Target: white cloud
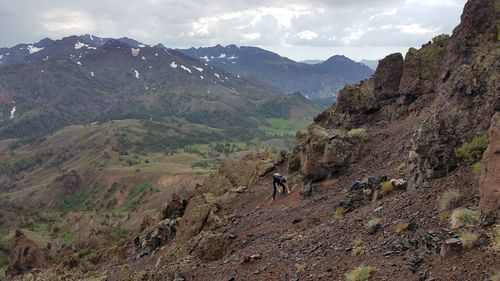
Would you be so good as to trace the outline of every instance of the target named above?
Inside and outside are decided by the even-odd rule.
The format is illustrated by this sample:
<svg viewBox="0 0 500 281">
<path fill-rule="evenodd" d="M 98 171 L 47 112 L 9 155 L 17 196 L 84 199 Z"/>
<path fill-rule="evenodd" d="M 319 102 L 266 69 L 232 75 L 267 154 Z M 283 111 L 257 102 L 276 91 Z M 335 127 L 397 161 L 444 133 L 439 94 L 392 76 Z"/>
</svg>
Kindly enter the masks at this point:
<svg viewBox="0 0 500 281">
<path fill-rule="evenodd" d="M 301 56 L 298 52 L 289 52 L 293 48 L 307 51 L 302 56 L 312 56 L 310 51 L 320 48 L 325 52 L 330 49 L 332 55 L 341 48 L 347 47 L 357 50 L 364 48 L 378 48 L 378 53 L 385 47 L 388 53 L 395 48 L 417 47 L 426 42 L 436 33 L 450 33 L 458 22 L 465 0 L 291 0 L 234 0 L 230 2 L 219 0 L 202 0 L 192 1 L 170 0 L 91 0 L 79 1 L 57 0 L 0 0 L 0 47 L 37 41 L 45 37 L 57 38 L 70 35 L 88 33 L 103 37 L 131 37 L 148 44 L 155 44 L 160 42 L 169 47 L 177 47 L 206 46 L 218 44 L 226 45 L 230 44 L 259 46 L 273 50 L 285 50 L 297 58 Z"/>
<path fill-rule="evenodd" d="M 245 39 L 250 40 L 255 40 L 260 38 L 261 36 L 261 34 L 259 33 L 248 33 L 250 34 L 245 34 L 243 35 Z"/>
<path fill-rule="evenodd" d="M 439 28 L 429 27 L 424 27 L 420 24 L 419 24 L 413 23 L 415 24 L 399 25 L 395 26 L 403 33 L 414 34 L 434 34 L 440 30 Z"/>
<path fill-rule="evenodd" d="M 318 34 L 310 30 L 305 30 L 296 34 L 296 37 L 300 38 L 298 39 L 308 40 L 312 40 L 318 38 Z"/>
<path fill-rule="evenodd" d="M 86 32 L 93 32 L 96 26 L 94 21 L 89 14 L 84 11 L 64 9 L 56 9 L 42 12 L 39 16 L 41 26 L 49 33 L 64 33 L 62 34 L 71 33 L 78 34 Z"/>
</svg>

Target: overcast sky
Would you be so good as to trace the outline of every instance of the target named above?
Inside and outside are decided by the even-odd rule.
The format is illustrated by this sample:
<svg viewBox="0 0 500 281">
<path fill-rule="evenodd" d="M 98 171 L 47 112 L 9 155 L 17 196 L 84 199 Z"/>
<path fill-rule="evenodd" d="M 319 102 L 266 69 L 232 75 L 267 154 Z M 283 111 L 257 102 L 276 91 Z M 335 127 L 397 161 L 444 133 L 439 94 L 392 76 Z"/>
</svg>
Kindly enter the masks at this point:
<svg viewBox="0 0 500 281">
<path fill-rule="evenodd" d="M 131 37 L 147 44 L 162 43 L 169 47 L 211 46 L 217 44 L 226 45 L 230 44 L 260 46 L 296 60 L 313 59 L 325 59 L 336 54 L 342 54 L 357 60 L 364 58 L 378 59 L 392 52 L 405 52 L 411 46 L 418 47 L 439 33 L 451 33 L 454 27 L 458 24 L 465 0 L 234 0 L 230 1 L 212 0 L 70 0 L 0 0 L 0 46 L 11 46 L 23 42 L 35 42 L 45 37 L 56 39 L 69 35 L 91 34 L 103 37 Z"/>
</svg>

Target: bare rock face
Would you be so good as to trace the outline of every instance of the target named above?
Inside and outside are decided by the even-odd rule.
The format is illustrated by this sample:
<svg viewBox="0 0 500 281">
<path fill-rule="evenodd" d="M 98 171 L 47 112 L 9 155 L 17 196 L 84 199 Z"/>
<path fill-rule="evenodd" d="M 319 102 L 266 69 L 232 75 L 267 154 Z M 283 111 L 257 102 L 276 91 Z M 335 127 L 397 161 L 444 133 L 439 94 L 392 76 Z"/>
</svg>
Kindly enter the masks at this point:
<svg viewBox="0 0 500 281">
<path fill-rule="evenodd" d="M 6 274 L 10 276 L 15 276 L 23 274 L 31 271 L 35 269 L 44 269 L 50 267 L 50 261 L 48 255 L 33 242 L 26 237 L 24 233 L 17 229 L 15 235 L 11 243 L 11 251 L 9 264 L 7 269 Z"/>
<path fill-rule="evenodd" d="M 300 153 L 300 163 L 301 171 L 305 179 L 315 181 L 327 178 L 339 173 L 347 167 L 353 157 L 357 154 L 357 150 L 353 140 L 342 130 L 327 129 L 319 126 L 314 126 L 309 129 L 308 134 L 303 135 L 303 139 L 298 140 L 302 145 L 303 149 Z"/>
<path fill-rule="evenodd" d="M 373 79 L 368 79 L 370 80 L 363 81 L 358 85 L 348 85 L 340 91 L 337 101 L 339 111 L 345 113 L 351 114 L 355 114 L 359 113 L 364 114 L 370 113 L 378 110 L 378 103 L 375 97 L 373 89 Z"/>
<path fill-rule="evenodd" d="M 415 132 L 411 141 L 412 145 L 411 150 L 415 154 L 412 158 L 408 176 L 411 187 L 417 187 L 427 178 L 443 176 L 458 164 L 454 156 L 454 150 L 461 144 L 478 135 L 484 134 L 490 126 L 491 118 L 498 109 L 500 88 L 500 76 L 498 71 L 500 64 L 497 54 L 500 50 L 495 23 L 498 10 L 494 1 L 471 0 L 466 4 L 460 25 L 455 30 L 446 47 L 446 53 L 441 64 L 439 75 L 434 88 L 435 97 L 428 111 L 432 112 Z"/>
<path fill-rule="evenodd" d="M 500 208 L 500 134 L 500 113 L 497 112 L 492 119 L 489 131 L 489 144 L 487 149 L 483 155 L 484 170 L 483 171 L 480 178 L 480 194 L 481 198 L 480 205 L 480 210 L 486 213 L 495 212 L 499 212 Z"/>
<path fill-rule="evenodd" d="M 406 97 L 406 103 L 410 103 L 418 96 L 431 94 L 434 90 L 435 82 L 439 75 L 439 71 L 445 51 L 446 45 L 450 36 L 442 35 L 435 38 L 433 43 L 428 43 L 418 50 L 414 48 L 410 48 L 405 57 L 403 72 L 399 87 L 399 92 Z"/>
<path fill-rule="evenodd" d="M 177 194 L 173 194 L 171 202 L 162 210 L 162 219 L 175 219 L 179 217 L 182 217 L 186 208 L 188 202 L 187 200 L 182 198 Z"/>
<path fill-rule="evenodd" d="M 379 64 L 376 71 L 374 75 L 374 87 L 375 95 L 379 100 L 383 100 L 393 98 L 399 95 L 399 88 L 400 82 L 403 72 L 403 63 L 404 65 L 403 57 L 401 53 L 395 53 L 385 57 L 384 59 L 380 60 Z"/>
</svg>

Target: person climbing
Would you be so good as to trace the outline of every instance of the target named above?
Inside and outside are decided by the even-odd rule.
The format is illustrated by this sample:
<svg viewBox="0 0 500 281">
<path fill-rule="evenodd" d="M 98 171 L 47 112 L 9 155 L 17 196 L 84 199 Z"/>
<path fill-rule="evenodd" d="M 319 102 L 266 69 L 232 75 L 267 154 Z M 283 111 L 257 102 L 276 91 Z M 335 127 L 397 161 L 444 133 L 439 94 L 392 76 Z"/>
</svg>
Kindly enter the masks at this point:
<svg viewBox="0 0 500 281">
<path fill-rule="evenodd" d="M 283 192 L 284 194 L 285 190 L 285 188 L 288 195 L 290 192 L 288 185 L 286 183 L 286 179 L 283 175 L 279 173 L 275 173 L 274 175 L 273 173 L 273 191 L 272 198 L 273 202 L 275 200 L 276 192 L 277 191 L 281 193 Z M 277 185 L 279 185 L 282 187 L 282 191 L 276 190 L 278 189 Z"/>
</svg>

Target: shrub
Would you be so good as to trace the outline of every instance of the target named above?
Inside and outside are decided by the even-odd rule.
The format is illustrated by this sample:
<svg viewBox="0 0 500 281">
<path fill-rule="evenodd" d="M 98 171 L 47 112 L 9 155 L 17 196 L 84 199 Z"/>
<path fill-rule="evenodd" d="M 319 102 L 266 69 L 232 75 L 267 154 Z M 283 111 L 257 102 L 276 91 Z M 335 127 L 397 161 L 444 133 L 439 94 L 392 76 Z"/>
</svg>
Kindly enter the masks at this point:
<svg viewBox="0 0 500 281">
<path fill-rule="evenodd" d="M 349 281 L 365 281 L 369 279 L 374 270 L 374 268 L 370 266 L 360 265 L 350 272 L 346 274 L 346 280 Z"/>
<path fill-rule="evenodd" d="M 478 240 L 478 235 L 469 231 L 464 231 L 459 235 L 459 239 L 461 242 L 464 248 L 469 249 L 473 248 L 476 246 L 477 238 Z"/>
<path fill-rule="evenodd" d="M 355 128 L 357 129 L 352 129 L 348 132 L 348 136 L 351 137 L 358 138 L 362 138 L 366 136 L 366 130 L 363 128 Z"/>
<path fill-rule="evenodd" d="M 345 209 L 342 207 L 338 208 L 335 212 L 335 217 L 338 218 L 342 217 L 345 213 Z"/>
<path fill-rule="evenodd" d="M 482 157 L 483 152 L 485 151 L 488 145 L 488 141 L 487 137 L 483 135 L 484 136 L 478 136 L 474 137 L 470 142 L 466 142 L 456 149 L 455 153 L 456 157 L 462 159 L 467 162 L 475 162 L 479 161 Z"/>
<path fill-rule="evenodd" d="M 433 38 L 432 39 L 432 43 L 442 47 L 444 47 L 447 43 L 450 37 L 448 34 L 443 34 L 445 33 L 438 35 Z"/>
<path fill-rule="evenodd" d="M 459 228 L 463 226 L 469 226 L 474 225 L 477 221 L 479 217 L 479 216 L 478 212 L 469 209 L 463 208 L 458 208 L 460 209 L 455 209 L 452 213 L 450 217 L 450 222 L 451 228 L 455 229 Z"/>
<path fill-rule="evenodd" d="M 482 161 L 477 161 L 479 162 L 474 163 L 472 167 L 473 168 L 473 172 L 478 175 L 483 171 L 484 167 L 484 165 Z"/>
<path fill-rule="evenodd" d="M 442 194 L 440 199 L 439 202 L 439 210 L 442 211 L 446 211 L 451 209 L 457 207 L 458 204 L 462 197 L 462 194 L 457 190 L 448 190 Z"/>
<path fill-rule="evenodd" d="M 362 241 L 360 240 L 355 240 L 354 243 L 354 248 L 352 250 L 351 255 L 356 256 L 364 253 L 364 247 L 362 245 Z"/>
<path fill-rule="evenodd" d="M 491 242 L 491 246 L 494 251 L 499 252 L 500 252 L 500 225 L 496 225 L 493 229 L 493 230 L 490 236 Z"/>
<path fill-rule="evenodd" d="M 380 185 L 381 192 L 382 194 L 386 194 L 392 191 L 393 189 L 393 184 L 391 182 L 387 181 L 383 182 L 381 182 Z"/>
<path fill-rule="evenodd" d="M 398 223 L 396 226 L 396 232 L 403 232 L 403 231 L 407 230 L 407 229 L 409 225 L 408 223 Z"/>
</svg>

